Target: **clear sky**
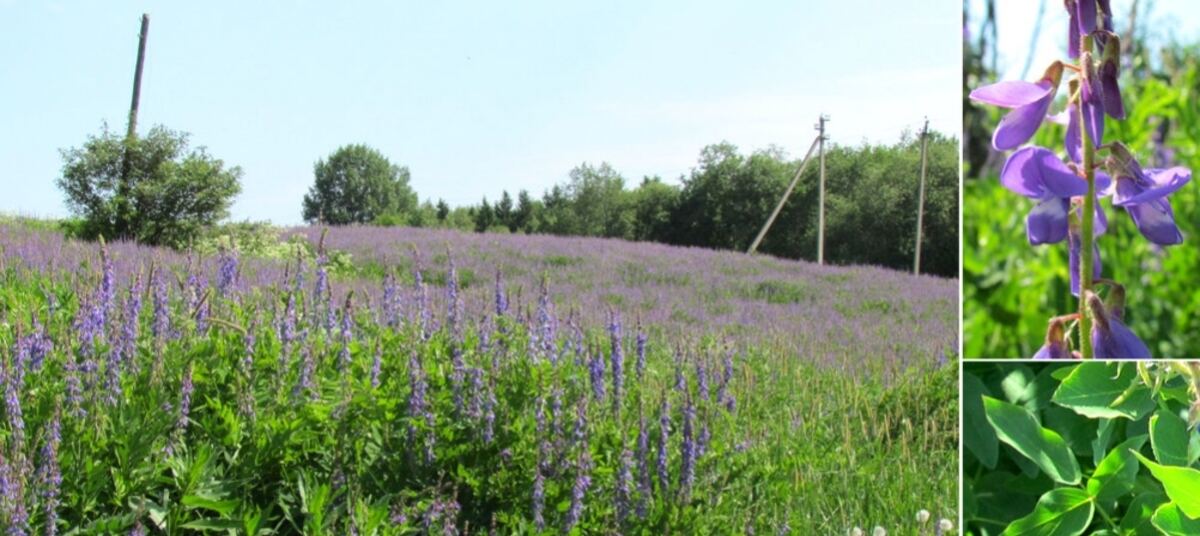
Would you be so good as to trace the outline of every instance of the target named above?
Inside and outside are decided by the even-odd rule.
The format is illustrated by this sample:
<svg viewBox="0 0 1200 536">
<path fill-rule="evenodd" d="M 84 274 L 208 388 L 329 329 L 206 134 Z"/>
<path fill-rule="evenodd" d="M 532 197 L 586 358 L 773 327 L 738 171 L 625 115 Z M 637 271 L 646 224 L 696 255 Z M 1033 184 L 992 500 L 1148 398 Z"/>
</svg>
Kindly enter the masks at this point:
<svg viewBox="0 0 1200 536">
<path fill-rule="evenodd" d="M 104 122 L 123 132 L 130 96 L 140 14 L 148 11 L 151 20 L 138 130 L 158 124 L 192 133 L 192 142 L 244 170 L 243 191 L 232 208 L 232 218 L 297 223 L 314 162 L 346 143 L 367 143 L 412 171 L 412 185 L 423 200 L 442 198 L 456 206 L 524 188 L 538 195 L 582 162 L 608 161 L 633 184 L 648 174 L 672 180 L 692 169 L 702 146 L 728 139 L 746 151 L 777 144 L 796 156 L 809 146 L 818 113 L 830 113 L 829 133 L 834 143 L 895 142 L 905 128 L 916 132 L 927 115 L 934 129 L 955 134 L 961 127 L 961 4 L 956 0 L 743 1 L 463 2 L 85 2 L 0 0 L 0 212 L 55 217 L 68 213 L 54 181 L 62 167 L 58 149 L 78 146 Z"/>
<path fill-rule="evenodd" d="M 996 4 L 998 59 L 1001 79 L 1017 79 L 1021 77 L 1038 17 L 1040 0 L 998 0 Z M 1200 43 L 1200 0 L 1139 0 L 1139 16 L 1155 34 L 1151 38 L 1161 40 L 1174 40 L 1185 43 Z M 1037 40 L 1033 42 L 1033 58 L 1025 78 L 1032 80 L 1041 76 L 1047 66 L 1056 59 L 1064 59 L 1066 54 L 1068 14 L 1061 0 L 1045 0 L 1045 10 L 1042 16 L 1042 26 Z M 1116 16 L 1113 23 L 1122 34 L 1128 30 L 1128 12 L 1134 0 L 1110 0 Z M 983 13 L 984 0 L 968 0 L 971 32 L 978 32 Z"/>
</svg>

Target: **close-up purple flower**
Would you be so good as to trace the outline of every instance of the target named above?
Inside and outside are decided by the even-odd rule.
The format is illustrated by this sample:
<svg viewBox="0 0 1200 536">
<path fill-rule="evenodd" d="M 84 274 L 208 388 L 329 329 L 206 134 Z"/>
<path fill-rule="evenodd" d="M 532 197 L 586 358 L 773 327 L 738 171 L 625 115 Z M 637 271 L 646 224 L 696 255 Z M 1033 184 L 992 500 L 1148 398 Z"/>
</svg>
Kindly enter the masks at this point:
<svg viewBox="0 0 1200 536">
<path fill-rule="evenodd" d="M 993 148 L 1001 151 L 1014 149 L 1028 141 L 1042 124 L 1056 95 L 1063 71 L 1062 63 L 1054 62 L 1038 82 L 1004 81 L 978 88 L 970 93 L 970 98 L 975 101 L 1012 109 L 1001 121 L 993 134 Z"/>
<path fill-rule="evenodd" d="M 1026 219 L 1026 229 L 1029 242 L 1033 245 L 1062 242 L 1068 235 L 1068 216 L 1071 197 L 1087 195 L 1087 183 L 1073 172 L 1052 152 L 1045 148 L 1030 146 L 1016 151 L 1007 159 L 1000 177 L 1002 185 L 1015 193 L 1037 201 L 1037 205 L 1030 211 Z"/>
<path fill-rule="evenodd" d="M 1125 208 L 1142 234 L 1153 243 L 1166 246 L 1182 243 L 1183 237 L 1176 224 L 1168 197 L 1191 180 L 1191 170 L 1181 167 L 1174 167 L 1167 169 L 1143 169 L 1137 161 L 1123 144 L 1114 143 L 1109 164 L 1110 170 L 1115 178 L 1114 188 L 1112 193 L 1114 206 Z"/>
<path fill-rule="evenodd" d="M 1035 360 L 1060 359 L 1067 359 L 1073 357 L 1068 348 L 1065 339 L 1065 329 L 1063 320 L 1059 318 L 1055 318 L 1050 321 L 1047 332 L 1045 344 L 1031 358 Z"/>
<path fill-rule="evenodd" d="M 1131 331 L 1123 322 L 1123 309 L 1120 305 L 1113 307 L 1107 307 L 1097 295 L 1089 293 L 1085 298 L 1094 321 L 1090 335 L 1096 359 L 1148 359 L 1153 358 L 1147 345 Z"/>
</svg>

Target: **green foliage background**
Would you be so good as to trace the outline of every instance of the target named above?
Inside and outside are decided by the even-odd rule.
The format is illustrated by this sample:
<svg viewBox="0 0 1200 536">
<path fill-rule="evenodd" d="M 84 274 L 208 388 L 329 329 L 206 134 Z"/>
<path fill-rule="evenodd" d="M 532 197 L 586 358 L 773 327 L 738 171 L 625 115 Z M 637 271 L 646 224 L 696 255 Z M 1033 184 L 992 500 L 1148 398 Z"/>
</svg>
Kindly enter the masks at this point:
<svg viewBox="0 0 1200 536">
<path fill-rule="evenodd" d="M 968 358 L 1023 358 L 1031 356 L 1043 343 L 1048 318 L 1076 311 L 1077 303 L 1069 293 L 1066 244 L 1032 247 L 1027 242 L 1023 220 L 1034 202 L 1007 191 L 998 183 L 996 170 L 988 170 L 979 180 L 964 180 L 963 207 L 963 236 L 964 356 Z M 1126 321 L 1157 358 L 1200 357 L 1200 279 L 1200 186 L 1194 181 L 1169 198 L 1185 243 L 1164 249 L 1154 246 L 1140 235 L 1125 210 L 1113 208 L 1109 199 L 1100 201 L 1110 220 L 1108 233 L 1099 240 L 1104 276 L 1127 286 Z M 1124 121 L 1107 120 L 1104 141 L 1123 141 L 1146 167 L 1153 167 L 1154 134 L 1161 122 L 1168 121 L 1171 129 L 1164 145 L 1175 151 L 1173 164 L 1200 170 L 1200 47 L 1166 48 L 1145 77 L 1124 76 L 1122 90 L 1129 117 Z M 1064 128 L 1044 126 L 1033 143 L 1061 151 Z M 1003 111 L 990 109 L 993 126 Z"/>
<path fill-rule="evenodd" d="M 1197 399 L 1196 384 L 1200 369 L 1196 364 L 1174 366 L 1093 361 L 1082 363 L 966 363 L 963 378 L 963 490 L 964 533 L 978 536 L 1030 534 L 1057 536 L 1087 534 L 1194 534 L 1199 525 L 1200 499 L 1194 491 L 1200 475 L 1196 467 L 1200 452 L 1200 438 L 1189 418 L 1189 409 Z"/>
</svg>

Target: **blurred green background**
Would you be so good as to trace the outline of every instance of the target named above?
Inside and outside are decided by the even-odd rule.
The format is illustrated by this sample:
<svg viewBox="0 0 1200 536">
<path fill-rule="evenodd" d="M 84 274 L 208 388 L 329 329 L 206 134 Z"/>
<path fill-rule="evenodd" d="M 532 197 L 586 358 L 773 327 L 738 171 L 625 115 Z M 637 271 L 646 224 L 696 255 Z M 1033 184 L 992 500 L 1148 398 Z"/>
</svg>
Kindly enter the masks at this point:
<svg viewBox="0 0 1200 536">
<path fill-rule="evenodd" d="M 994 17 L 989 30 L 985 14 L 983 26 L 973 33 L 968 15 L 964 51 L 963 331 L 964 358 L 1028 358 L 1043 344 L 1048 318 L 1076 311 L 1077 300 L 1069 294 L 1066 243 L 1033 247 L 1026 240 L 1024 218 L 1035 202 L 1003 189 L 996 178 L 1007 154 L 998 154 L 990 149 L 991 132 L 1005 110 L 974 105 L 965 96 L 972 88 L 996 81 L 995 55 L 989 49 L 995 41 Z M 1112 207 L 1110 198 L 1100 201 L 1110 220 L 1109 232 L 1099 240 L 1104 276 L 1124 284 L 1127 290 L 1126 321 L 1157 357 L 1200 357 L 1200 181 L 1194 180 L 1169 198 L 1185 243 L 1163 249 L 1142 238 L 1124 209 Z M 1154 34 L 1154 29 L 1135 26 L 1134 41 L 1123 43 L 1122 92 L 1128 114 L 1126 121 L 1106 121 L 1105 142 L 1123 141 L 1145 167 L 1186 166 L 1194 171 L 1200 167 L 1200 43 L 1182 43 Z M 1048 125 L 1041 129 L 1033 142 L 1062 153 L 1063 127 Z M 1037 79 L 1045 65 L 1034 65 L 1027 79 Z M 1062 110 L 1066 80 L 1053 111 Z M 1127 26 L 1118 18 L 1116 27 L 1125 39 Z"/>
</svg>

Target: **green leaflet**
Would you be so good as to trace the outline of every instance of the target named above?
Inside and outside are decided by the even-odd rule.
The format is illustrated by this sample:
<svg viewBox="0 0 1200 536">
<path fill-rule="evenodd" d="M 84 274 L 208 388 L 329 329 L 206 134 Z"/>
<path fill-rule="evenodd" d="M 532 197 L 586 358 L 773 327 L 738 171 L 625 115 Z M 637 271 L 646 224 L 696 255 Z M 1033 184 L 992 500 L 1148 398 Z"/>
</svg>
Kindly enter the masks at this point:
<svg viewBox="0 0 1200 536">
<path fill-rule="evenodd" d="M 1116 499 L 1132 490 L 1138 471 L 1139 467 L 1132 453 L 1141 448 L 1147 438 L 1144 434 L 1128 439 L 1109 452 L 1097 465 L 1095 471 L 1087 484 L 1087 490 L 1090 495 L 1100 501 L 1107 501 Z"/>
<path fill-rule="evenodd" d="M 1153 525 L 1168 536 L 1193 536 L 1200 533 L 1200 520 L 1189 517 L 1174 503 L 1165 503 L 1154 512 L 1152 520 Z"/>
<path fill-rule="evenodd" d="M 1136 367 L 1131 364 L 1107 363 L 1098 361 L 1081 363 L 1065 378 L 1053 396 L 1052 401 L 1061 406 L 1069 408 L 1086 417 L 1097 419 L 1123 418 L 1137 420 L 1153 409 L 1154 405 L 1150 391 L 1138 381 Z"/>
<path fill-rule="evenodd" d="M 1152 446 L 1155 458 L 1160 464 L 1185 467 L 1189 465 L 1188 460 L 1188 432 L 1186 422 L 1172 411 L 1159 410 L 1150 420 L 1149 427 Z"/>
<path fill-rule="evenodd" d="M 1078 462 L 1073 453 L 1059 434 L 1040 425 L 1032 413 L 1022 407 L 989 397 L 984 397 L 985 412 L 999 439 L 1012 447 L 1037 465 L 1044 473 L 1057 482 L 1070 485 L 1078 484 L 1081 478 Z"/>
<path fill-rule="evenodd" d="M 998 440 L 992 427 L 987 422 L 983 402 L 983 397 L 987 392 L 986 388 L 977 376 L 969 373 L 963 373 L 963 434 L 964 446 L 982 462 L 987 468 L 995 468 L 998 456 Z"/>
<path fill-rule="evenodd" d="M 1003 532 L 1003 536 L 1078 536 L 1088 527 L 1094 514 L 1094 504 L 1088 494 L 1076 488 L 1057 488 L 1046 493 L 1040 498 L 1036 507 L 1030 514 L 1011 523 Z"/>
<path fill-rule="evenodd" d="M 1151 473 L 1163 486 L 1168 497 L 1189 517 L 1200 518 L 1200 471 L 1194 469 L 1162 465 L 1149 460 L 1139 453 L 1134 452 L 1135 456 L 1149 469 Z"/>
</svg>

